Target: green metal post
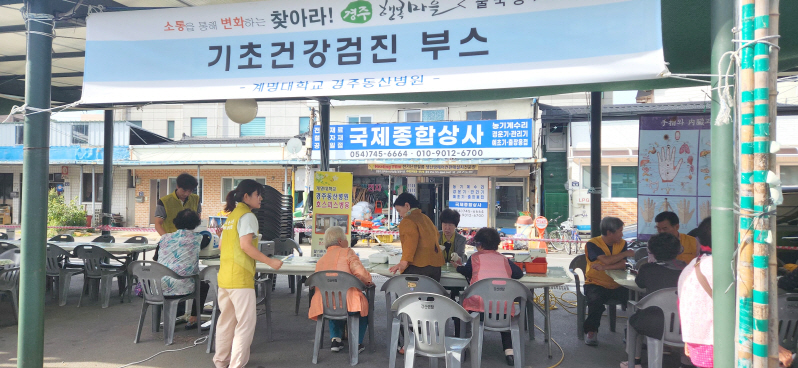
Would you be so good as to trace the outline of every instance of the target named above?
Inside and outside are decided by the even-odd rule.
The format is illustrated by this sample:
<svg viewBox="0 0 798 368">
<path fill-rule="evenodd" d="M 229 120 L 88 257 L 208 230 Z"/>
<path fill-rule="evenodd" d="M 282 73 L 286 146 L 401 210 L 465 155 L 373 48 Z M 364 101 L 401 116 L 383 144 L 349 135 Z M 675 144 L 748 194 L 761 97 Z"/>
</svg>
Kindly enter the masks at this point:
<svg viewBox="0 0 798 368">
<path fill-rule="evenodd" d="M 711 164 L 712 173 L 711 201 L 713 257 L 714 342 L 714 362 L 717 367 L 734 367 L 735 305 L 734 287 L 726 294 L 727 287 L 733 283 L 734 279 L 729 266 L 731 262 L 736 242 L 735 231 L 736 226 L 733 210 L 734 186 L 735 178 L 734 173 L 733 124 L 715 125 L 720 109 L 720 95 L 718 89 L 713 89 L 711 112 L 713 124 L 711 128 L 712 142 Z M 734 2 L 726 0 L 711 0 L 711 37 L 712 45 L 711 62 L 712 86 L 717 88 L 719 80 L 718 75 L 726 72 L 729 60 L 727 56 L 718 70 L 718 64 L 723 54 L 733 50 L 732 37 L 732 29 L 734 25 Z"/>
<path fill-rule="evenodd" d="M 113 116 L 114 112 L 112 109 L 104 110 L 104 128 L 103 173 L 102 217 L 102 225 L 107 226 L 111 226 L 111 221 L 113 184 L 113 167 L 112 165 L 113 159 L 114 125 Z M 102 232 L 103 235 L 110 235 L 110 230 L 106 227 Z"/>
<path fill-rule="evenodd" d="M 25 101 L 27 107 L 24 128 L 24 137 L 22 207 L 22 233 L 20 287 L 20 304 L 19 313 L 17 363 L 17 368 L 41 368 L 43 364 L 45 274 L 48 175 L 49 167 L 49 127 L 50 111 L 36 112 L 41 109 L 48 110 L 50 106 L 53 20 L 52 15 L 53 9 L 51 0 L 34 0 L 26 2 L 27 50 Z"/>
</svg>

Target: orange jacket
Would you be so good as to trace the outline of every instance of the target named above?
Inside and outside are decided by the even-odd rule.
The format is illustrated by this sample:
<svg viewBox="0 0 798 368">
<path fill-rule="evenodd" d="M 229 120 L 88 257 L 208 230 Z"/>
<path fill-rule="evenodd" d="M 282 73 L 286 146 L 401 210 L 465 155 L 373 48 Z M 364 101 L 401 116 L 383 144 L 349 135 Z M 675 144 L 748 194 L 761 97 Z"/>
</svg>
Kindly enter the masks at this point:
<svg viewBox="0 0 798 368">
<path fill-rule="evenodd" d="M 349 248 L 342 248 L 339 246 L 330 246 L 327 250 L 325 255 L 320 258 L 317 262 L 316 271 L 324 271 L 328 270 L 348 272 L 356 277 L 364 283 L 371 283 L 372 279 L 371 275 L 364 267 L 353 249 Z M 355 288 L 350 288 L 347 293 L 347 306 L 349 312 L 358 312 L 363 316 L 368 315 L 368 302 L 363 292 Z M 308 315 L 310 319 L 316 320 L 319 316 L 323 314 L 323 307 L 319 291 L 317 289 L 312 299 Z"/>
</svg>

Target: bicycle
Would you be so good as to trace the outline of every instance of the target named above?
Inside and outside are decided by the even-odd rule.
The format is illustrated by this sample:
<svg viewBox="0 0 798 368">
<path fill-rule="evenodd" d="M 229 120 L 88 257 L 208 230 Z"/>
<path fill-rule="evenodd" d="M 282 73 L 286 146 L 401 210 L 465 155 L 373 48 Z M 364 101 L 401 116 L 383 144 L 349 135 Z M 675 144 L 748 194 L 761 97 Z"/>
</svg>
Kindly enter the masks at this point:
<svg viewBox="0 0 798 368">
<path fill-rule="evenodd" d="M 547 246 L 554 250 L 559 252 L 564 250 L 567 243 L 560 241 L 563 240 L 563 234 L 561 233 L 561 229 L 557 228 L 557 229 L 551 231 L 547 233 L 546 238 L 551 240 L 547 242 Z M 563 216 L 558 216 L 548 223 L 553 223 Z"/>
<path fill-rule="evenodd" d="M 562 240 L 567 242 L 566 243 L 568 254 L 579 254 L 581 249 L 581 239 L 579 235 L 578 231 L 574 225 L 572 220 L 570 218 L 560 224 L 559 234 Z"/>
</svg>

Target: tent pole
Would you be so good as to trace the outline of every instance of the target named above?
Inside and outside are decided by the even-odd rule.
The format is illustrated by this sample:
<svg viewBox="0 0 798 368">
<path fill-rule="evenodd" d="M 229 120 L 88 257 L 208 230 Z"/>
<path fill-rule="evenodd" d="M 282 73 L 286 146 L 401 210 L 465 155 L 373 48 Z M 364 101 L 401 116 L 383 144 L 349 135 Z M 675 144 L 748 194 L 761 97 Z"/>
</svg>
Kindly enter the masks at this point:
<svg viewBox="0 0 798 368">
<path fill-rule="evenodd" d="M 110 109 L 104 110 L 104 122 L 103 177 L 102 212 L 102 225 L 105 226 L 111 226 L 112 213 L 113 167 L 113 159 L 114 126 L 113 117 L 114 110 Z M 110 230 L 106 227 L 102 231 L 102 235 L 110 235 Z"/>
<path fill-rule="evenodd" d="M 53 26 L 53 8 L 51 0 L 26 1 L 27 11 L 23 14 L 28 31 L 27 36 L 27 57 L 25 85 L 25 110 L 23 163 L 22 204 L 21 219 L 22 237 L 17 356 L 17 367 L 23 368 L 43 367 L 44 309 L 45 285 L 45 269 L 48 196 L 49 149 L 51 95 L 51 77 Z"/>
<path fill-rule="evenodd" d="M 321 160 L 320 167 L 320 171 L 329 171 L 330 139 L 330 101 L 327 97 L 319 100 L 320 108 L 320 154 Z"/>
<path fill-rule="evenodd" d="M 769 260 L 768 274 L 769 278 L 768 283 L 769 291 L 769 310 L 770 316 L 778 316 L 777 275 L 777 256 L 776 239 L 778 239 L 778 235 L 776 231 L 777 226 L 776 221 L 770 221 L 770 229 L 773 241 L 769 245 L 768 251 L 771 256 Z M 778 93 L 777 86 L 777 82 L 779 49 L 775 47 L 771 49 L 770 62 L 770 74 L 768 79 L 769 93 L 769 112 L 771 128 L 771 141 L 777 141 L 777 97 Z M 780 364 L 774 357 L 778 356 L 778 322 L 777 318 L 770 318 L 769 323 L 769 367 L 777 368 Z M 780 0 L 770 0 L 770 13 L 769 17 L 770 23 L 770 35 L 779 35 L 779 10 Z M 776 160 L 776 153 L 771 153 L 769 159 L 772 171 Z M 779 42 L 779 39 L 776 38 L 769 41 L 777 46 Z"/>
<path fill-rule="evenodd" d="M 590 100 L 591 106 L 590 121 L 591 127 L 590 131 L 591 137 L 590 167 L 591 169 L 590 176 L 591 180 L 590 209 L 591 237 L 596 237 L 601 235 L 600 229 L 601 215 L 601 134 L 602 108 L 602 92 L 591 92 Z"/>
<path fill-rule="evenodd" d="M 734 282 L 731 270 L 726 265 L 731 264 L 736 242 L 735 232 L 729 230 L 735 228 L 733 208 L 734 184 L 735 178 L 734 173 L 733 124 L 729 123 L 720 125 L 716 123 L 720 110 L 720 91 L 714 88 L 718 86 L 720 73 L 725 73 L 728 65 L 728 58 L 718 67 L 724 53 L 733 51 L 732 32 L 734 25 L 734 2 L 723 0 L 711 0 L 711 33 L 712 47 L 710 64 L 712 89 L 711 119 L 713 123 L 711 127 L 712 145 L 711 163 L 712 171 L 711 202 L 711 213 L 713 225 L 712 237 L 714 246 L 713 253 L 713 264 L 718 266 L 713 268 L 714 336 L 714 357 L 715 367 L 734 367 L 734 335 L 735 297 L 734 292 L 726 293 L 726 288 Z"/>
</svg>

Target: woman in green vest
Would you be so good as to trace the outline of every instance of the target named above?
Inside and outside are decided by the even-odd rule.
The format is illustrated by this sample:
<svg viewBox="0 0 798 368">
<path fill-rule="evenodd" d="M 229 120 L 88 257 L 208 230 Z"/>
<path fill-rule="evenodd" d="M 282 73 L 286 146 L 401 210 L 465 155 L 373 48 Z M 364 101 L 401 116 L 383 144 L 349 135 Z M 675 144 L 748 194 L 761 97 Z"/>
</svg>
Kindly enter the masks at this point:
<svg viewBox="0 0 798 368">
<path fill-rule="evenodd" d="M 254 334 L 256 322 L 256 296 L 254 287 L 255 261 L 261 262 L 275 269 L 282 267 L 282 261 L 269 258 L 257 249 L 259 223 L 251 210 L 261 208 L 263 186 L 252 179 L 246 179 L 227 195 L 225 210 L 231 212 L 223 226 L 221 241 L 220 269 L 218 275 L 218 304 L 221 312 L 217 322 L 216 337 L 216 350 L 213 361 L 217 368 L 240 368 L 246 366 L 250 355 L 250 347 Z"/>
</svg>

